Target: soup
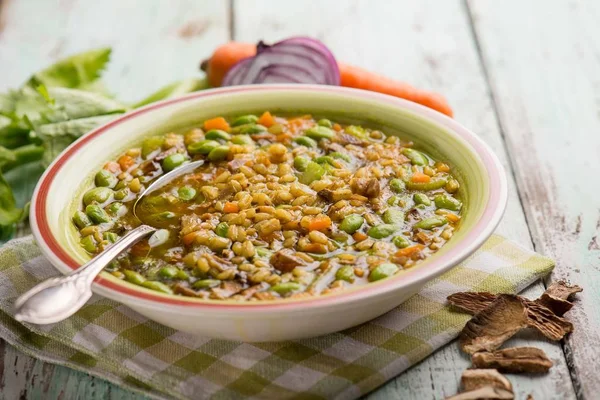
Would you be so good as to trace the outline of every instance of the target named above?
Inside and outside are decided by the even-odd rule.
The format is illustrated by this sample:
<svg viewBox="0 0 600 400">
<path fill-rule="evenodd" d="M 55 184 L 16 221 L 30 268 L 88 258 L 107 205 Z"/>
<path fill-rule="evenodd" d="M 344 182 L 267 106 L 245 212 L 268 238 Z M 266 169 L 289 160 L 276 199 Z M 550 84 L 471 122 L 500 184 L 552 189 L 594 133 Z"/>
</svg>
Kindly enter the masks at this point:
<svg viewBox="0 0 600 400">
<path fill-rule="evenodd" d="M 402 270 L 411 268 L 437 251 L 451 238 L 460 221 L 462 204 L 457 195 L 459 185 L 447 164 L 413 148 L 413 144 L 379 130 L 355 125 L 343 125 L 327 119 L 316 120 L 311 116 L 276 116 L 266 112 L 261 115 L 246 115 L 230 118 L 216 117 L 189 131 L 148 137 L 140 146 L 128 150 L 117 159 L 109 162 L 95 176 L 95 187 L 83 194 L 82 207 L 72 218 L 81 235 L 81 246 L 93 256 L 98 253 L 143 222 L 159 229 L 150 237 L 140 241 L 113 261 L 106 270 L 118 278 L 159 292 L 217 300 L 255 301 L 316 296 L 389 278 Z M 143 198 L 134 215 L 132 208 L 137 198 L 154 179 L 192 160 L 205 160 L 202 166 Z"/>
</svg>

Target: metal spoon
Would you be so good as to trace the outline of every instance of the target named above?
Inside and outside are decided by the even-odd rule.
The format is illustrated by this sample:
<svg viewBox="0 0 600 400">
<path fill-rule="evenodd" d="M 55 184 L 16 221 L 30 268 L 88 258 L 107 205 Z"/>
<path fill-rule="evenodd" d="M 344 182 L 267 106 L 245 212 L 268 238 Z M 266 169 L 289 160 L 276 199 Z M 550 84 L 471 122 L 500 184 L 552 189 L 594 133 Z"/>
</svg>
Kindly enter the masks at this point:
<svg viewBox="0 0 600 400">
<path fill-rule="evenodd" d="M 116 256 L 147 235 L 156 231 L 157 229 L 148 225 L 142 224 L 128 233 L 119 240 L 82 266 L 65 276 L 54 277 L 40 283 L 19 297 L 15 302 L 15 320 L 39 324 L 48 324 L 61 321 L 72 315 L 82 307 L 92 295 L 91 286 L 94 279 Z M 136 208 L 142 198 L 154 191 L 164 186 L 178 177 L 194 170 L 203 164 L 203 161 L 196 161 L 184 165 L 162 176 L 145 189 L 137 199 L 133 207 L 133 214 L 137 217 Z"/>
</svg>

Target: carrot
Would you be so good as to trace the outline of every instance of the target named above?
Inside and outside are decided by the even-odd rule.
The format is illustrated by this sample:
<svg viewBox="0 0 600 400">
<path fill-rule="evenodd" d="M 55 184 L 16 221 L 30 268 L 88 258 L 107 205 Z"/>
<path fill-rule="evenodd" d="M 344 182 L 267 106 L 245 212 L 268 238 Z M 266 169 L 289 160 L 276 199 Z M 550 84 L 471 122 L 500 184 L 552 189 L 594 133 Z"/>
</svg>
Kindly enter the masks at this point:
<svg viewBox="0 0 600 400">
<path fill-rule="evenodd" d="M 199 233 L 199 231 L 194 231 L 185 235 L 181 238 L 182 242 L 185 246 L 188 246 L 192 244 Z"/>
<path fill-rule="evenodd" d="M 433 109 L 452 117 L 454 113 L 443 96 L 437 93 L 418 89 L 406 83 L 394 80 L 380 75 L 362 68 L 338 62 L 341 80 L 341 86 L 366 90 L 390 95 L 412 101 Z M 235 42 L 230 42 L 218 47 L 210 59 L 202 63 L 202 68 L 207 74 L 209 82 L 214 88 L 220 86 L 225 75 L 238 61 L 256 55 L 256 48 L 254 44 Z"/>
<path fill-rule="evenodd" d="M 362 241 L 368 238 L 369 237 L 365 234 L 361 232 L 357 232 L 352 235 L 352 236 L 355 241 L 358 242 Z"/>
<path fill-rule="evenodd" d="M 135 160 L 131 157 L 127 155 L 122 155 L 117 161 L 123 171 L 127 171 L 129 168 L 135 164 Z"/>
<path fill-rule="evenodd" d="M 317 230 L 318 231 L 326 230 L 327 229 L 331 226 L 332 222 L 330 218 L 328 216 L 324 215 L 316 215 L 310 222 L 308 226 L 309 231 Z"/>
<path fill-rule="evenodd" d="M 458 222 L 461 218 L 461 217 L 457 215 L 450 212 L 444 214 L 445 217 L 449 222 L 454 223 Z"/>
<path fill-rule="evenodd" d="M 114 174 L 121 171 L 120 165 L 117 162 L 111 161 L 104 165 L 104 169 Z"/>
<path fill-rule="evenodd" d="M 238 42 L 229 42 L 217 48 L 210 59 L 204 61 L 200 68 L 206 72 L 209 82 L 212 87 L 220 87 L 225 74 L 238 62 L 245 58 L 246 58 L 256 55 L 256 45 L 254 44 Z"/>
<path fill-rule="evenodd" d="M 342 126 L 337 123 L 336 122 L 333 126 L 333 129 L 337 132 L 341 131 L 342 128 L 340 127 Z"/>
<path fill-rule="evenodd" d="M 275 124 L 275 120 L 273 116 L 269 113 L 271 112 L 265 111 L 261 116 L 258 121 L 258 124 L 262 125 L 268 128 Z"/>
<path fill-rule="evenodd" d="M 416 172 L 412 175 L 411 180 L 412 182 L 417 183 L 428 183 L 431 179 L 431 177 L 423 173 L 419 172 Z"/>
<path fill-rule="evenodd" d="M 425 245 L 419 244 L 415 244 L 417 245 L 410 246 L 403 249 L 398 250 L 395 254 L 396 257 L 409 257 L 413 255 L 415 253 L 423 249 Z"/>
<path fill-rule="evenodd" d="M 339 63 L 340 74 L 341 78 L 341 86 L 349 87 L 371 91 L 390 95 L 412 101 L 433 109 L 451 117 L 453 116 L 453 112 L 449 105 L 444 97 L 437 93 L 427 91 L 416 88 L 406 83 L 394 80 L 355 66 Z"/>
<path fill-rule="evenodd" d="M 208 130 L 215 129 L 226 131 L 230 131 L 230 127 L 227 121 L 222 117 L 218 117 L 204 121 L 204 129 L 208 131 Z"/>
<path fill-rule="evenodd" d="M 226 202 L 223 208 L 223 212 L 226 213 L 237 213 L 239 210 L 239 206 L 237 203 L 231 202 Z"/>
</svg>

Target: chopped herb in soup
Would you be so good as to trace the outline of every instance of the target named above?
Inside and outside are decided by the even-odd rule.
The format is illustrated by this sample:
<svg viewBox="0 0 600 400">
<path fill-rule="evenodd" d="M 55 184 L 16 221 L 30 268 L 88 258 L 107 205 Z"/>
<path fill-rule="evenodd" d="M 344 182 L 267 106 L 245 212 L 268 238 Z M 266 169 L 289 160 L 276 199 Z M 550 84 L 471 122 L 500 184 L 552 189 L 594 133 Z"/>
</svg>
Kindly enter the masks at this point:
<svg viewBox="0 0 600 400">
<path fill-rule="evenodd" d="M 95 175 L 95 187 L 83 194 L 81 210 L 75 213 L 73 220 L 81 235 L 81 246 L 92 255 L 98 253 L 143 221 L 160 229 L 120 255 L 107 269 L 115 277 L 156 291 L 209 299 L 266 300 L 315 296 L 385 279 L 404 269 L 409 269 L 441 248 L 451 237 L 459 222 L 462 203 L 456 196 L 459 184 L 444 161 L 437 161 L 396 136 L 357 125 L 343 125 L 327 119 L 314 120 L 311 116 L 281 117 L 266 112 L 261 115 L 244 115 L 228 119 L 216 117 L 183 134 L 171 133 L 146 138 L 140 147 L 130 149 L 114 161 L 109 162 Z M 132 208 L 137 196 L 156 178 L 190 161 L 205 160 L 202 166 L 148 195 L 133 215 Z"/>
</svg>

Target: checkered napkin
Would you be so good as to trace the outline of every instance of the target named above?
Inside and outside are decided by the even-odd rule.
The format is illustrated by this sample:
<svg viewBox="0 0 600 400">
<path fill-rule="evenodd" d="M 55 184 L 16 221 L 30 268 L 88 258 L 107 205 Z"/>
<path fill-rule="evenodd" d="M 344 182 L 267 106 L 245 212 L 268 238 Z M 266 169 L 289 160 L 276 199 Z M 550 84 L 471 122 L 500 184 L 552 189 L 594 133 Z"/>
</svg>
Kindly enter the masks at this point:
<svg viewBox="0 0 600 400">
<path fill-rule="evenodd" d="M 12 318 L 12 305 L 15 298 L 38 282 L 56 274 L 56 270 L 43 257 L 31 237 L 11 241 L 0 250 L 0 337 L 35 358 L 81 370 L 156 398 L 231 399 L 354 399 L 374 389 L 402 372 L 457 336 L 469 316 L 449 310 L 445 303 L 446 295 L 460 291 L 518 292 L 551 271 L 554 262 L 499 236 L 492 236 L 479 251 L 463 263 L 427 285 L 416 295 L 392 311 L 368 323 L 340 332 L 316 338 L 287 342 L 252 344 L 197 337 L 154 323 L 123 305 L 95 295 L 83 309 L 65 322 L 44 326 L 21 325 Z"/>
</svg>

